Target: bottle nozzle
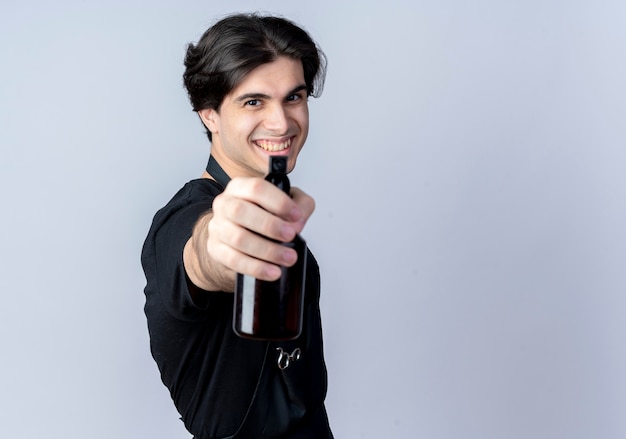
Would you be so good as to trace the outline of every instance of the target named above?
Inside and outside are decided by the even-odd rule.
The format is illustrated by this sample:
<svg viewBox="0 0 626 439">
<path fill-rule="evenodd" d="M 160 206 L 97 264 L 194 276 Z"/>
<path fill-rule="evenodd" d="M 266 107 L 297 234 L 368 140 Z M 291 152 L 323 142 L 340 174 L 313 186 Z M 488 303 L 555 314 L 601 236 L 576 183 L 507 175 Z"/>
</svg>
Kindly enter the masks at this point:
<svg viewBox="0 0 626 439">
<path fill-rule="evenodd" d="M 286 174 L 287 168 L 287 157 L 281 156 L 270 156 L 269 167 L 269 173 Z"/>
<path fill-rule="evenodd" d="M 289 180 L 287 176 L 287 157 L 283 156 L 269 156 L 269 172 L 266 178 L 266 180 L 272 183 L 288 194 L 290 193 L 290 184 Z"/>
</svg>

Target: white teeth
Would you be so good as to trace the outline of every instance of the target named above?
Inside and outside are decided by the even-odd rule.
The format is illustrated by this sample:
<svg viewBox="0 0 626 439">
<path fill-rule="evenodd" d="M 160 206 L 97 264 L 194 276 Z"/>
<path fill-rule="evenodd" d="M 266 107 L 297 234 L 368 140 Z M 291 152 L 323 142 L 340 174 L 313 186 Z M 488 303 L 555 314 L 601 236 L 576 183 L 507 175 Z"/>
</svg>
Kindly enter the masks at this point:
<svg viewBox="0 0 626 439">
<path fill-rule="evenodd" d="M 262 140 L 256 141 L 256 144 L 265 150 L 269 152 L 274 152 L 281 151 L 286 149 L 290 146 L 291 142 L 291 139 L 281 143 L 270 142 L 265 140 Z"/>
</svg>

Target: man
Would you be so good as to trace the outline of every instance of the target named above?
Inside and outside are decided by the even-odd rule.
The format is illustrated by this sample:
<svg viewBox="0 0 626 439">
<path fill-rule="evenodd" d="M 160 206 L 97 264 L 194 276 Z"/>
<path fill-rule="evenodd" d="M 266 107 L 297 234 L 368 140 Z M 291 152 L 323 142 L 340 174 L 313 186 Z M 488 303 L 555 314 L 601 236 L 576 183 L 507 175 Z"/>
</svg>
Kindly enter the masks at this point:
<svg viewBox="0 0 626 439">
<path fill-rule="evenodd" d="M 308 253 L 303 332 L 295 341 L 265 342 L 239 338 L 232 329 L 233 294 L 236 272 L 270 281 L 279 278 L 281 266 L 295 265 L 297 253 L 279 242 L 289 242 L 302 230 L 314 209 L 314 199 L 295 187 L 289 196 L 265 180 L 270 155 L 285 156 L 291 172 L 307 137 L 309 125 L 307 98 L 321 94 L 325 71 L 325 58 L 307 33 L 286 19 L 252 14 L 236 14 L 223 19 L 207 30 L 196 45 L 189 45 L 185 61 L 184 82 L 193 107 L 206 128 L 211 145 L 211 159 L 201 178 L 189 182 L 156 214 L 142 252 L 142 264 L 147 278 L 145 307 L 153 356 L 187 429 L 197 438 L 332 438 L 324 405 L 327 384 L 319 309 L 319 269 L 312 255 Z"/>
</svg>

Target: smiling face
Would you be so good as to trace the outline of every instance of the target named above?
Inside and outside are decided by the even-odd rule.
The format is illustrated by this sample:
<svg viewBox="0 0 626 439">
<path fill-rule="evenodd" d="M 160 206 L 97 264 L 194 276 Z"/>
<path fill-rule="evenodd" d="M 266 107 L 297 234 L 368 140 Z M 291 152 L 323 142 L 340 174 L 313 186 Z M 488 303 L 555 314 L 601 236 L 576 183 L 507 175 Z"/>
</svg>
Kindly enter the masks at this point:
<svg viewBox="0 0 626 439">
<path fill-rule="evenodd" d="M 283 56 L 270 63 L 264 64 L 251 71 L 223 100 L 218 110 L 204 109 L 198 112 L 204 123 L 212 134 L 212 142 L 211 153 L 230 177 L 246 176 L 263 177 L 268 172 L 269 155 L 287 156 L 289 173 L 295 166 L 297 157 L 307 138 L 309 123 L 307 92 L 301 61 Z"/>
</svg>

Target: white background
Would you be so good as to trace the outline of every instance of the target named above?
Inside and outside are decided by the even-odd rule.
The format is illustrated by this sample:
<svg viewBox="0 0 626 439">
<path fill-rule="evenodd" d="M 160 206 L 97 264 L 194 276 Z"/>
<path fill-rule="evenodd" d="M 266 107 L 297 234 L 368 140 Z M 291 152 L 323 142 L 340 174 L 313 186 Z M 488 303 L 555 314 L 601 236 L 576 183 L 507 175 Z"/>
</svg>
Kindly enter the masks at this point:
<svg viewBox="0 0 626 439">
<path fill-rule="evenodd" d="M 303 234 L 319 260 L 323 278 L 322 305 L 329 376 L 328 411 L 337 438 L 515 439 L 520 438 L 626 438 L 626 82 L 626 3 L 620 0 L 398 1 L 341 3 L 336 1 L 294 2 L 264 1 L 263 10 L 283 14 L 307 28 L 329 56 L 328 80 L 322 98 L 310 101 L 312 132 L 291 181 L 316 197 L 318 209 Z M 259 8 L 257 1 L 0 1 L 0 294 L 0 378 L 0 438 L 187 438 L 150 355 L 143 306 L 144 279 L 139 262 L 140 249 L 153 215 L 185 181 L 201 175 L 210 146 L 181 86 L 185 45 L 196 40 L 208 26 L 225 13 Z"/>
</svg>

